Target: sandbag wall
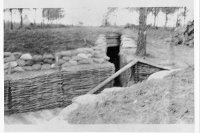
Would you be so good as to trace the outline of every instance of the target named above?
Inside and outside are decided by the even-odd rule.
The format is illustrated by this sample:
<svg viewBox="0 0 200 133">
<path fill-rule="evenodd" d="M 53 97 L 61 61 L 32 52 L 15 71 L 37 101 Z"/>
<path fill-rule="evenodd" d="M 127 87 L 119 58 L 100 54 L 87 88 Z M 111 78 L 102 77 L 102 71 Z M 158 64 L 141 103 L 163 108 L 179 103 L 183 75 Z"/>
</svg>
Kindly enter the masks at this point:
<svg viewBox="0 0 200 133">
<path fill-rule="evenodd" d="M 100 64 L 105 62 L 109 60 L 109 58 L 106 54 L 106 40 L 104 35 L 100 35 L 95 43 L 95 47 L 87 48 L 77 48 L 79 49 L 65 51 L 57 52 L 53 54 L 47 53 L 42 54 L 44 55 L 37 55 L 39 54 L 34 55 L 29 53 L 13 52 L 14 53 L 8 52 L 4 52 L 4 70 L 5 74 L 7 74 L 10 66 L 11 72 L 12 73 L 18 73 L 26 71 L 36 71 L 47 70 L 60 69 L 71 66 L 75 66 L 85 64 Z"/>
<path fill-rule="evenodd" d="M 4 71 L 7 75 L 9 67 L 10 64 L 11 73 L 21 72 L 28 71 L 36 71 L 45 70 L 54 69 L 55 67 L 55 58 L 53 54 L 50 54 L 46 53 L 42 55 L 32 55 L 29 53 L 13 52 L 14 53 L 8 52 L 4 52 Z"/>
<path fill-rule="evenodd" d="M 137 46 L 136 41 L 136 39 L 129 35 L 125 34 L 124 33 L 121 37 L 121 42 L 120 57 L 120 68 L 121 68 L 129 63 L 131 59 L 134 59 L 134 55 L 136 51 Z M 122 86 L 129 86 L 129 84 L 132 72 L 131 74 L 131 68 L 130 68 L 124 72 L 120 75 L 120 79 Z"/>
<path fill-rule="evenodd" d="M 96 42 L 96 46 L 92 48 L 80 48 L 75 50 L 67 51 L 63 51 L 53 54 L 36 55 L 17 53 L 13 53 L 5 52 L 4 55 L 4 70 L 7 72 L 9 63 L 11 69 L 11 74 L 5 73 L 4 86 L 4 109 L 6 113 L 18 113 L 34 111 L 59 107 L 65 107 L 71 103 L 72 98 L 86 93 L 104 80 L 110 76 L 115 73 L 115 68 L 113 64 L 106 61 L 109 59 L 106 55 L 106 43 L 104 35 L 100 35 Z M 32 68 L 37 64 L 41 64 L 41 68 L 36 70 L 37 69 L 23 69 L 27 67 Z M 20 67 L 24 71 L 14 71 L 15 69 Z M 48 66 L 44 63 L 46 63 L 47 58 L 49 62 L 48 67 L 44 67 L 43 65 Z M 112 81 L 105 87 L 112 87 Z M 19 64 L 19 61 L 25 62 L 23 66 Z M 29 64 L 31 62 L 34 64 Z"/>
</svg>

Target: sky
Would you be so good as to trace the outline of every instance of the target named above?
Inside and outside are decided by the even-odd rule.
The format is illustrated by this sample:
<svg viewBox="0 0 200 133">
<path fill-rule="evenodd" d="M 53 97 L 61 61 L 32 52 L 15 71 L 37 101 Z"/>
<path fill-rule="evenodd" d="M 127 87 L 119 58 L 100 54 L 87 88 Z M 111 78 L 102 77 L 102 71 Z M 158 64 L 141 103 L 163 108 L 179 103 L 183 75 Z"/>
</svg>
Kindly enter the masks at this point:
<svg viewBox="0 0 200 133">
<path fill-rule="evenodd" d="M 107 7 L 103 7 L 99 6 L 93 7 L 87 6 L 89 7 L 84 6 L 86 7 L 65 7 L 64 9 L 64 13 L 65 15 L 63 19 L 59 20 L 59 24 L 60 23 L 68 25 L 77 25 L 81 22 L 82 22 L 84 26 L 100 26 L 102 23 L 103 17 L 107 11 Z M 126 7 L 119 7 L 116 13 L 111 14 L 109 18 L 109 22 L 112 24 L 121 25 L 125 25 L 128 23 L 137 25 L 139 21 L 139 13 L 135 11 L 131 12 L 126 9 L 124 8 Z M 24 23 L 29 24 L 30 22 L 34 22 L 35 16 L 35 10 L 32 9 L 34 8 L 27 8 L 29 9 L 24 9 L 23 13 Z M 169 15 L 168 25 L 167 26 L 171 27 L 175 26 L 178 13 L 179 14 L 184 10 L 182 9 L 181 9 L 173 14 Z M 157 20 L 156 22 L 157 26 L 164 26 L 165 22 L 165 14 L 161 12 L 158 15 Z M 187 15 L 186 22 L 194 19 L 194 15 L 193 8 L 191 7 L 187 7 L 189 11 L 188 10 Z M 37 8 L 36 15 L 36 21 L 37 23 L 41 23 L 42 19 L 42 8 Z M 19 12 L 14 10 L 13 15 L 13 21 L 15 22 L 19 22 L 20 20 Z M 147 24 L 153 24 L 154 20 L 154 16 L 150 13 L 147 18 Z M 4 19 L 7 21 L 11 20 L 10 19 L 10 14 L 7 10 L 4 15 Z M 181 19 L 183 24 L 183 17 Z"/>
</svg>

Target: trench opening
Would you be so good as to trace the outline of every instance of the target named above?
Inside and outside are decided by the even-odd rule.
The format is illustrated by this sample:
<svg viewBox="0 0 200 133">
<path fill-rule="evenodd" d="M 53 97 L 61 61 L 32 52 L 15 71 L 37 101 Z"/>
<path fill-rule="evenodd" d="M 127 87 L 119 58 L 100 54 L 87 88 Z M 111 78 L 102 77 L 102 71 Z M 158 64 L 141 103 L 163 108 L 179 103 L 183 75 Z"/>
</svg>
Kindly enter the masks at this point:
<svg viewBox="0 0 200 133">
<path fill-rule="evenodd" d="M 120 50 L 120 45 L 115 45 L 117 46 L 113 46 L 107 47 L 107 56 L 111 58 L 110 59 L 109 62 L 113 63 L 115 66 L 115 72 L 117 72 L 120 68 L 120 58 L 119 54 Z M 114 81 L 113 86 L 115 86 L 122 87 L 120 79 L 120 76 L 119 76 L 115 78 Z"/>
</svg>

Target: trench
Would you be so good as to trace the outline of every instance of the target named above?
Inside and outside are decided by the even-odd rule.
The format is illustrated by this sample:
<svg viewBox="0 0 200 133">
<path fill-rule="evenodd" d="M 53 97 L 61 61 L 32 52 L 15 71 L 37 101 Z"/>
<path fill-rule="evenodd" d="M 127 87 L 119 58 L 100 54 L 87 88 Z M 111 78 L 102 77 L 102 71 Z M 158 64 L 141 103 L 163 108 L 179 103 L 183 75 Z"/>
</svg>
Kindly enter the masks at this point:
<svg viewBox="0 0 200 133">
<path fill-rule="evenodd" d="M 124 77 L 121 75 L 114 78 L 113 82 L 113 86 L 116 87 L 125 87 L 128 85 L 124 85 L 125 82 L 128 82 L 129 85 L 134 84 L 138 82 L 143 82 L 141 81 L 145 80 L 152 74 L 159 71 L 164 70 L 163 68 L 159 68 L 153 65 L 147 64 L 142 62 L 138 62 L 128 70 L 123 73 L 121 73 L 125 75 Z M 115 67 L 115 73 L 123 67 L 122 65 L 129 63 L 127 62 L 123 62 L 123 59 L 125 58 L 120 57 L 120 53 L 121 45 L 120 47 L 121 41 L 121 35 L 117 35 L 117 36 L 105 38 L 107 39 L 107 56 L 110 57 L 109 62 L 113 63 Z M 9 100 L 8 98 L 9 103 L 8 108 L 10 110 L 12 109 L 11 104 L 12 106 L 12 99 L 11 88 L 9 88 L 9 92 L 8 94 Z M 130 84 L 130 80 L 135 81 Z M 103 88 L 102 86 L 101 90 L 98 91 L 99 94 Z M 131 73 L 127 74 L 125 73 L 129 71 Z M 64 91 L 62 87 L 62 92 L 64 95 Z M 61 86 L 63 86 L 63 82 L 62 80 Z M 63 76 L 62 74 L 61 76 Z M 12 113 L 14 113 L 13 111 Z M 127 76 L 128 75 L 130 76 Z M 63 80 L 63 77 L 62 78 Z M 61 106 L 62 108 L 62 105 Z"/>
<path fill-rule="evenodd" d="M 119 54 L 120 50 L 121 39 L 120 41 L 121 35 L 117 34 L 113 36 L 108 36 L 106 37 L 107 43 L 107 55 L 110 59 L 109 58 L 109 62 L 113 63 L 115 67 L 115 71 L 116 73 L 119 69 L 120 71 L 120 58 Z M 119 76 L 115 78 L 113 84 L 113 86 L 120 87 L 122 87 L 122 82 L 121 84 L 120 76 Z"/>
<path fill-rule="evenodd" d="M 109 62 L 113 63 L 115 67 L 115 72 L 119 70 L 120 68 L 120 59 L 118 54 L 119 54 L 120 49 L 119 44 L 118 46 L 110 47 L 107 48 L 107 56 L 111 57 L 110 58 Z M 118 77 L 114 79 L 113 87 L 114 86 L 121 86 L 121 82 L 119 76 Z"/>
<path fill-rule="evenodd" d="M 167 69 L 156 67 L 158 66 L 150 65 L 152 63 L 137 62 L 137 63 L 127 70 L 120 75 L 113 79 L 113 86 L 116 87 L 125 87 L 130 86 L 139 82 L 141 82 L 145 80 L 152 74 L 159 71 L 166 70 L 168 70 Z M 115 67 L 115 72 L 117 72 L 119 70 L 129 62 L 124 62 L 125 58 L 119 54 L 122 47 L 121 46 L 121 35 L 119 34 L 114 34 L 116 33 L 109 35 L 106 36 L 107 46 L 107 55 L 110 59 L 109 58 L 109 62 L 113 63 Z"/>
</svg>

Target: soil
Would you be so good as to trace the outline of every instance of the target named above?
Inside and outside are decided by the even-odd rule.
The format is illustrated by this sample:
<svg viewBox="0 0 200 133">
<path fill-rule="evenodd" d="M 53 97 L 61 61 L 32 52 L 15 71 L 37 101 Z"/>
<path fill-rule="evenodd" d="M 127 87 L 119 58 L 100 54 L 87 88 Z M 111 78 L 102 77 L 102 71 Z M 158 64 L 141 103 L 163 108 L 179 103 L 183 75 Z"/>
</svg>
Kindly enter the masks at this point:
<svg viewBox="0 0 200 133">
<path fill-rule="evenodd" d="M 187 68 L 187 69 L 173 73 L 162 80 L 151 80 L 136 84 L 130 87 L 126 90 L 122 92 L 115 92 L 109 93 L 105 98 L 104 102 L 98 103 L 94 106 L 86 105 L 79 108 L 70 114 L 68 119 L 69 123 L 78 124 L 120 124 L 124 123 L 145 124 L 176 124 L 180 123 L 189 124 L 193 124 L 194 122 L 194 68 L 192 67 Z"/>
</svg>

